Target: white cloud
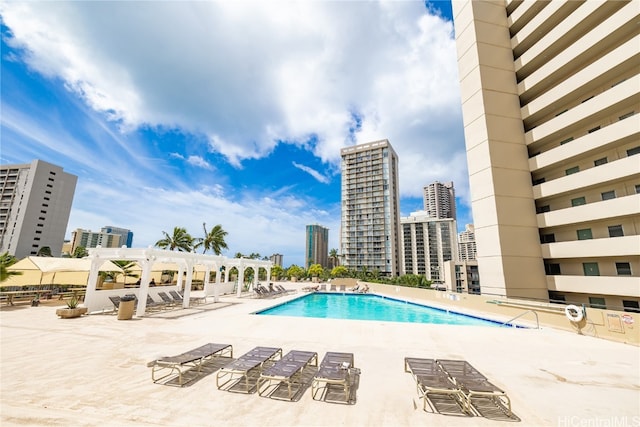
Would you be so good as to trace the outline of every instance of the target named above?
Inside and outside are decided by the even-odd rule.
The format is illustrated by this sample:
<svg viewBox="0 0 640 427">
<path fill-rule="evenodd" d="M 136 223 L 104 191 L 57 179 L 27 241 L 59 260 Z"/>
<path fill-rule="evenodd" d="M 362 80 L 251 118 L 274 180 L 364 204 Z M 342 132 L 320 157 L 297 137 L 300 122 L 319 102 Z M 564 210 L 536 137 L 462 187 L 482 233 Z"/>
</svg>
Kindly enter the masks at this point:
<svg viewBox="0 0 640 427">
<path fill-rule="evenodd" d="M 192 155 L 187 158 L 187 163 L 205 169 L 209 170 L 213 169 L 212 165 L 200 156 Z"/>
<path fill-rule="evenodd" d="M 292 162 L 293 166 L 309 174 L 310 175 L 319 182 L 324 183 L 329 183 L 330 179 L 319 172 L 307 166 L 294 162 Z"/>
<path fill-rule="evenodd" d="M 428 14 L 422 2 L 4 2 L 1 7 L 2 17 L 15 36 L 12 43 L 27 49 L 29 66 L 44 74 L 62 78 L 70 89 L 81 95 L 89 105 L 117 120 L 125 130 L 143 125 L 172 127 L 209 136 L 210 150 L 223 154 L 239 168 L 243 159 L 256 158 L 269 153 L 280 140 L 303 144 L 315 135 L 318 141 L 311 149 L 337 171 L 340 148 L 351 143 L 349 130 L 353 111 L 362 118 L 362 126 L 355 139 L 359 143 L 388 138 L 400 156 L 401 182 L 421 181 L 418 186 L 401 185 L 402 194 L 413 195 L 433 179 L 451 179 L 435 172 L 433 166 L 449 171 L 465 169 L 452 161 L 464 149 L 452 23 Z"/>
</svg>

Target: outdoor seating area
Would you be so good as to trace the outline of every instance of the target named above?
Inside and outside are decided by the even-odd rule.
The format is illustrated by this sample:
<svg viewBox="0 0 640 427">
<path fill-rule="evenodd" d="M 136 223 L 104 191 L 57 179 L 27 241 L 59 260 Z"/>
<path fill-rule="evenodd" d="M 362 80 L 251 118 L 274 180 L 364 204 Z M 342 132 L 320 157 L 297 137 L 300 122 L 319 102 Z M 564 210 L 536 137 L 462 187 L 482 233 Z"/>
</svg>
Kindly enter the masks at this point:
<svg viewBox="0 0 640 427">
<path fill-rule="evenodd" d="M 423 402 L 423 411 L 429 405 L 432 412 L 451 415 L 474 416 L 482 416 L 489 415 L 495 419 L 495 412 L 498 411 L 508 417 L 512 417 L 511 401 L 506 392 L 492 383 L 466 360 L 433 359 L 406 357 L 404 361 L 404 370 L 412 375 L 415 381 L 419 397 Z"/>
<path fill-rule="evenodd" d="M 223 344 L 209 343 L 176 356 L 164 357 L 153 361 L 148 364 L 152 369 L 152 381 L 156 383 L 162 380 L 173 378 L 177 378 L 177 385 L 182 387 L 183 383 L 184 373 L 191 370 L 196 370 L 199 375 L 204 364 L 216 358 L 229 358 L 233 357 L 233 347 L 228 344 Z M 165 373 L 162 376 L 156 377 L 159 372 Z M 171 384 L 168 380 L 165 384 Z"/>
</svg>

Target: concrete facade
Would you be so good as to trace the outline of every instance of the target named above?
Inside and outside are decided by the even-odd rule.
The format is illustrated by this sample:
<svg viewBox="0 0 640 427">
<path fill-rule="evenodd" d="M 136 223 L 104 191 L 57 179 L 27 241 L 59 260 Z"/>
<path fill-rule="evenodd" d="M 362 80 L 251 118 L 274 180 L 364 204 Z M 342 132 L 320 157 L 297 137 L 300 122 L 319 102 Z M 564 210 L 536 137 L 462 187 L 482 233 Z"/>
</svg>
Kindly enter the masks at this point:
<svg viewBox="0 0 640 427">
<path fill-rule="evenodd" d="M 473 224 L 466 224 L 464 231 L 458 233 L 458 259 L 461 261 L 467 261 L 476 260 L 477 252 L 477 247 L 475 237 L 475 229 Z"/>
<path fill-rule="evenodd" d="M 61 167 L 39 160 L 35 160 L 28 164 L 4 165 L 0 167 L 0 253 L 7 252 L 19 259 L 31 255 L 36 255 L 41 248 L 49 247 L 53 256 L 59 256 L 61 253 L 78 176 L 64 172 Z"/>
<path fill-rule="evenodd" d="M 126 246 L 122 241 L 122 235 L 103 231 L 99 232 L 94 232 L 89 230 L 77 229 L 72 232 L 71 246 L 71 250 L 70 254 L 73 254 L 78 247 L 91 248 L 95 248 L 99 246 L 106 248 L 116 248 L 122 246 Z"/>
<path fill-rule="evenodd" d="M 436 283 L 445 283 L 444 273 L 445 261 L 458 260 L 456 237 L 456 221 L 450 218 L 438 219 L 430 217 L 428 212 L 424 211 L 412 212 L 409 217 L 401 217 L 402 235 L 403 263 L 402 274 L 411 274 L 424 275 L 428 279 Z"/>
<path fill-rule="evenodd" d="M 453 7 L 471 197 L 483 293 L 520 298 L 551 299 L 616 309 L 636 310 L 640 299 L 640 168 L 640 122 L 636 115 L 640 109 L 640 76 L 638 72 L 640 36 L 637 24 L 640 8 L 637 2 L 571 2 L 455 1 Z"/>
<path fill-rule="evenodd" d="M 342 161 L 341 166 L 342 177 L 341 192 L 341 228 L 340 243 L 344 266 L 349 269 L 375 271 L 385 276 L 397 276 L 401 270 L 399 189 L 398 178 L 398 158 L 388 139 L 345 148 L 341 150 Z"/>
</svg>

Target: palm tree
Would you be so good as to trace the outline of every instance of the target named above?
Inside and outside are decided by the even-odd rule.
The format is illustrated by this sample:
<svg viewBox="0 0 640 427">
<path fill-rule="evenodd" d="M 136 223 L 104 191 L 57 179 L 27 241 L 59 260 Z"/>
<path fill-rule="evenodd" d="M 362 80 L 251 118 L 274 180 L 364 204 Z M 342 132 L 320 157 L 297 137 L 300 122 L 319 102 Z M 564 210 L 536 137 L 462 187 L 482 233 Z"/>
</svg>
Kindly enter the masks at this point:
<svg viewBox="0 0 640 427">
<path fill-rule="evenodd" d="M 334 248 L 329 251 L 329 258 L 331 259 L 332 263 L 332 268 L 337 266 L 337 260 L 339 256 L 338 253 L 337 249 Z"/>
<path fill-rule="evenodd" d="M 8 271 L 7 268 L 17 262 L 17 259 L 12 255 L 7 252 L 0 255 L 0 281 L 6 280 L 9 276 L 22 274 L 22 272 L 16 271 Z"/>
<path fill-rule="evenodd" d="M 193 245 L 193 239 L 191 235 L 187 232 L 185 228 L 181 227 L 174 227 L 173 234 L 169 235 L 167 232 L 163 231 L 164 238 L 156 242 L 155 246 L 165 249 L 175 250 L 176 249 L 179 251 L 191 252 Z"/>
<path fill-rule="evenodd" d="M 74 258 L 82 258 L 88 256 L 88 252 L 85 247 L 81 246 L 77 246 L 73 253 L 71 257 Z"/>
<path fill-rule="evenodd" d="M 223 249 L 228 249 L 227 243 L 225 241 L 225 237 L 228 233 L 221 228 L 223 227 L 219 224 L 214 227 L 210 232 L 207 232 L 206 223 L 203 222 L 204 238 L 200 238 L 194 239 L 198 242 L 194 245 L 194 249 L 195 249 L 201 246 L 203 247 L 203 254 L 208 250 L 212 250 L 217 255 L 221 255 Z"/>
<path fill-rule="evenodd" d="M 36 256 L 43 257 L 53 257 L 51 249 L 49 246 L 42 246 L 37 252 Z"/>
<path fill-rule="evenodd" d="M 122 272 L 116 272 L 115 278 L 116 277 L 122 274 L 124 278 L 124 282 L 126 282 L 126 277 L 138 277 L 138 274 L 134 273 L 133 269 L 137 266 L 136 262 L 127 260 L 113 260 L 112 262 L 121 268 Z"/>
</svg>

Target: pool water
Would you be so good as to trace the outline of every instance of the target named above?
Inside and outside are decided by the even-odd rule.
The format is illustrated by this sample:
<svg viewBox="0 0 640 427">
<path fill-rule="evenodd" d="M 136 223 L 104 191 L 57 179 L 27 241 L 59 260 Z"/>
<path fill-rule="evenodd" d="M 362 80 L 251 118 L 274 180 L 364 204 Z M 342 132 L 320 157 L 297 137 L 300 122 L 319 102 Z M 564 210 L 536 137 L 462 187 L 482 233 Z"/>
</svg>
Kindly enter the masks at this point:
<svg viewBox="0 0 640 427">
<path fill-rule="evenodd" d="M 494 326 L 501 326 L 499 322 L 413 303 L 372 294 L 315 293 L 311 293 L 305 296 L 255 313 L 261 315 L 269 315 L 322 318 L 369 320 L 456 325 Z"/>
</svg>

